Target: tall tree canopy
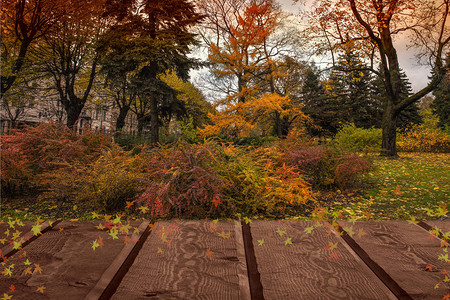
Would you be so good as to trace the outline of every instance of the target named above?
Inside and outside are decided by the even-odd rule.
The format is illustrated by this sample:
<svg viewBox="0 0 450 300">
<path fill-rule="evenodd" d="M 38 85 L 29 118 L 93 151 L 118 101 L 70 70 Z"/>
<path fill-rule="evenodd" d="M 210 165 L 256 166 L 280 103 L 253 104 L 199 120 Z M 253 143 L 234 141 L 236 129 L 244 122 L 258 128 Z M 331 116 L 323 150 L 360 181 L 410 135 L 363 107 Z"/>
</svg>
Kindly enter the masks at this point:
<svg viewBox="0 0 450 300">
<path fill-rule="evenodd" d="M 201 2 L 202 11 L 207 15 L 206 28 L 203 32 L 203 36 L 209 47 L 209 58 L 212 74 L 215 81 L 212 85 L 216 90 L 218 85 L 224 85 L 220 90 L 226 93 L 224 97 L 215 99 L 218 110 L 211 118 L 214 124 L 206 127 L 203 133 L 207 135 L 220 132 L 230 135 L 268 134 L 274 129 L 276 135 L 281 136 L 285 135 L 295 116 L 288 117 L 295 114 L 288 95 L 276 86 L 286 77 L 282 70 L 286 55 L 294 52 L 295 44 L 295 35 L 288 31 L 284 23 L 286 16 L 282 13 L 278 4 L 274 1 L 213 0 Z"/>
<path fill-rule="evenodd" d="M 71 9 L 65 5 L 63 1 L 53 0 L 3 0 L 1 4 L 1 81 L 0 98 L 10 89 L 27 64 L 27 60 L 30 48 L 34 44 L 41 40 L 53 29 L 56 22 L 66 14 Z"/>
</svg>

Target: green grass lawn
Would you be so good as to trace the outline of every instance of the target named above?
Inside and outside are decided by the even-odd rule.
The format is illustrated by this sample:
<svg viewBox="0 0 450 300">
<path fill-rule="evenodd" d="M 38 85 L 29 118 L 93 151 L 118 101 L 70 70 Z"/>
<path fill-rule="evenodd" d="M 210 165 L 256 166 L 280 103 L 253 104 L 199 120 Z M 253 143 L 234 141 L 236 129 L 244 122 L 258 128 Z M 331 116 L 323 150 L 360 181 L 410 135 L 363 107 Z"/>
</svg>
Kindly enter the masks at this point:
<svg viewBox="0 0 450 300">
<path fill-rule="evenodd" d="M 321 201 L 307 205 L 311 208 L 300 214 L 297 218 L 308 218 L 314 205 L 325 206 L 331 211 L 341 211 L 344 217 L 365 219 L 368 213 L 375 219 L 410 219 L 414 217 L 418 219 L 434 219 L 439 218 L 446 214 L 445 207 L 450 208 L 449 202 L 450 194 L 450 154 L 414 153 L 400 153 L 401 158 L 395 160 L 373 156 L 374 170 L 362 177 L 362 187 L 352 191 L 335 191 L 322 193 Z M 91 213 L 73 203 L 58 204 L 45 202 L 37 204 L 32 196 L 21 200 L 12 200 L 2 203 L 2 219 L 10 217 L 22 219 L 33 219 L 39 216 L 46 218 L 54 217 L 68 219 L 74 218 L 83 219 L 90 219 Z"/>
<path fill-rule="evenodd" d="M 358 196 L 350 196 L 345 205 L 337 205 L 333 207 L 334 210 L 341 209 L 348 214 L 360 216 L 364 212 L 373 214 L 375 219 L 410 219 L 414 217 L 421 219 L 439 218 L 446 213 L 444 207 L 450 203 L 450 154 L 420 153 L 400 153 L 401 158 L 395 160 L 379 157 L 373 157 L 374 170 L 363 177 L 365 188 L 357 192 Z"/>
</svg>

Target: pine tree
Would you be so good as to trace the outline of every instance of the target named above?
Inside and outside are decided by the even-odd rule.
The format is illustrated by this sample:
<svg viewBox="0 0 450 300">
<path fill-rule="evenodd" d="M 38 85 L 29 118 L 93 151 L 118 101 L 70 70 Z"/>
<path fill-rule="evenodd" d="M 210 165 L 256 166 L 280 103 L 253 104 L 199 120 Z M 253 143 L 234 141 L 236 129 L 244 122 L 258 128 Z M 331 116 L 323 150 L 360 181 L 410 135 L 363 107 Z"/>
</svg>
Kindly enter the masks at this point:
<svg viewBox="0 0 450 300">
<path fill-rule="evenodd" d="M 345 52 L 338 57 L 338 60 L 329 77 L 325 87 L 328 98 L 326 100 L 323 107 L 324 115 L 322 118 L 326 119 L 327 126 L 323 128 L 335 134 L 342 124 L 349 123 L 353 123 L 358 127 L 362 127 L 367 128 L 373 126 L 373 117 L 379 109 L 375 104 L 371 94 L 371 84 L 372 76 L 365 65 L 352 48 L 352 44 L 345 46 Z"/>
<path fill-rule="evenodd" d="M 159 139 L 159 128 L 164 117 L 183 108 L 181 102 L 177 100 L 176 92 L 160 79 L 159 75 L 170 69 L 175 71 L 181 79 L 186 80 L 190 69 L 198 64 L 197 60 L 188 56 L 191 50 L 197 43 L 192 27 L 200 23 L 203 17 L 197 12 L 194 4 L 186 0 L 107 0 L 108 15 L 116 20 L 118 30 L 128 31 L 128 40 L 129 46 L 123 54 L 128 59 L 134 59 L 136 63 L 134 71 L 135 75 L 133 81 L 137 90 L 137 97 L 131 108 L 138 116 L 138 129 L 140 133 L 148 121 L 150 124 L 150 132 L 152 143 L 157 143 Z M 139 11 L 133 10 L 139 7 Z"/>
<path fill-rule="evenodd" d="M 438 125 L 443 128 L 450 125 L 450 71 L 448 71 L 445 77 L 438 86 L 438 88 L 432 93 L 435 97 L 431 105 L 433 113 L 439 117 L 439 121 Z M 446 60 L 450 63 L 450 54 Z"/>
<path fill-rule="evenodd" d="M 418 124 L 422 122 L 422 119 L 419 113 L 419 108 L 416 102 L 402 110 L 397 118 L 397 128 L 404 129 L 409 127 L 414 124 Z M 373 81 L 373 87 L 375 98 L 377 102 L 377 106 L 381 108 L 386 100 L 386 94 L 383 82 L 383 78 L 377 76 Z M 408 97 L 413 94 L 411 84 L 405 72 L 401 69 L 400 79 L 401 77 L 401 84 L 399 96 L 400 100 Z M 373 119 L 376 121 L 373 125 L 378 128 L 381 124 L 379 122 L 381 119 L 381 111 L 379 111 L 376 118 Z"/>
<path fill-rule="evenodd" d="M 317 68 L 311 66 L 306 72 L 301 92 L 301 100 L 304 105 L 303 109 L 304 113 L 310 117 L 313 122 L 312 126 L 308 126 L 308 130 L 311 135 L 322 135 L 329 131 L 333 126 L 331 123 L 334 117 L 328 114 L 326 105 L 328 98 L 325 92 L 325 88 L 320 81 L 320 77 Z"/>
</svg>

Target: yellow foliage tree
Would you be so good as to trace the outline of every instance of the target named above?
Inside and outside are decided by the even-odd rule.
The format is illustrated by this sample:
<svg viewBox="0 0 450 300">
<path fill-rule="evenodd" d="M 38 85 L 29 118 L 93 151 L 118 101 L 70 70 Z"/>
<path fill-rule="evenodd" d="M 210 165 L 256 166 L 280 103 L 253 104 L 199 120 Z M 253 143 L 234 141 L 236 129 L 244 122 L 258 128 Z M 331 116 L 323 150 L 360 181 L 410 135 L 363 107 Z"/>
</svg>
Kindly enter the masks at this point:
<svg viewBox="0 0 450 300">
<path fill-rule="evenodd" d="M 276 66 L 278 60 L 283 58 L 279 55 L 273 54 L 269 46 L 269 38 L 281 25 L 282 14 L 277 6 L 272 1 L 265 1 L 260 3 L 253 3 L 246 6 L 243 12 L 237 18 L 237 23 L 230 28 L 227 40 L 219 45 L 211 42 L 209 59 L 213 64 L 213 71 L 217 78 L 233 78 L 237 84 L 237 91 L 229 93 L 224 99 L 217 101 L 215 105 L 216 111 L 209 116 L 213 124 L 202 129 L 201 133 L 206 136 L 222 133 L 236 137 L 244 137 L 252 135 L 267 135 L 280 117 L 289 115 L 294 113 L 301 114 L 300 110 L 292 105 L 289 96 L 277 92 L 274 86 L 277 79 L 286 76 L 278 71 Z"/>
</svg>

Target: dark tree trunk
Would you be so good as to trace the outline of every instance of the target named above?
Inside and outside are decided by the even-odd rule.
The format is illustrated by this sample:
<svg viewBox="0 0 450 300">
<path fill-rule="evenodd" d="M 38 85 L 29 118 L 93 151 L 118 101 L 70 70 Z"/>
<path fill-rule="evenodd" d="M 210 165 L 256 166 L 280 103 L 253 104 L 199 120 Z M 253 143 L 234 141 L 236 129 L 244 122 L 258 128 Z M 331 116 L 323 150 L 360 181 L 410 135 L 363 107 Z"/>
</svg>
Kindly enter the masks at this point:
<svg viewBox="0 0 450 300">
<path fill-rule="evenodd" d="M 281 133 L 283 138 L 285 138 L 289 133 L 290 128 L 291 124 L 291 121 L 290 121 L 288 116 L 284 116 L 282 119 L 281 126 Z"/>
<path fill-rule="evenodd" d="M 280 114 L 278 111 L 275 111 L 274 114 L 275 119 L 274 130 L 278 138 L 282 138 L 282 122 Z"/>
<path fill-rule="evenodd" d="M 129 106 L 124 106 L 120 108 L 118 118 L 117 116 L 116 123 L 116 131 L 118 132 L 122 131 L 122 130 L 125 125 L 125 121 L 130 108 Z"/>
<path fill-rule="evenodd" d="M 81 113 L 82 107 L 76 106 L 68 106 L 67 108 L 66 106 L 67 119 L 66 124 L 69 128 L 73 129 L 78 120 Z"/>
<path fill-rule="evenodd" d="M 138 136 L 142 136 L 142 133 L 145 126 L 147 122 L 147 118 L 146 120 L 145 116 L 138 116 L 137 121 L 137 134 Z"/>
<path fill-rule="evenodd" d="M 152 96 L 150 100 L 150 118 L 151 132 L 150 132 L 152 144 L 156 145 L 159 141 L 159 130 L 158 109 L 158 102 L 156 98 L 157 97 Z"/>
<path fill-rule="evenodd" d="M 388 102 L 383 113 L 382 122 L 382 144 L 380 156 L 395 157 L 398 157 L 396 146 L 396 129 L 397 115 L 395 112 L 392 102 Z"/>
</svg>

